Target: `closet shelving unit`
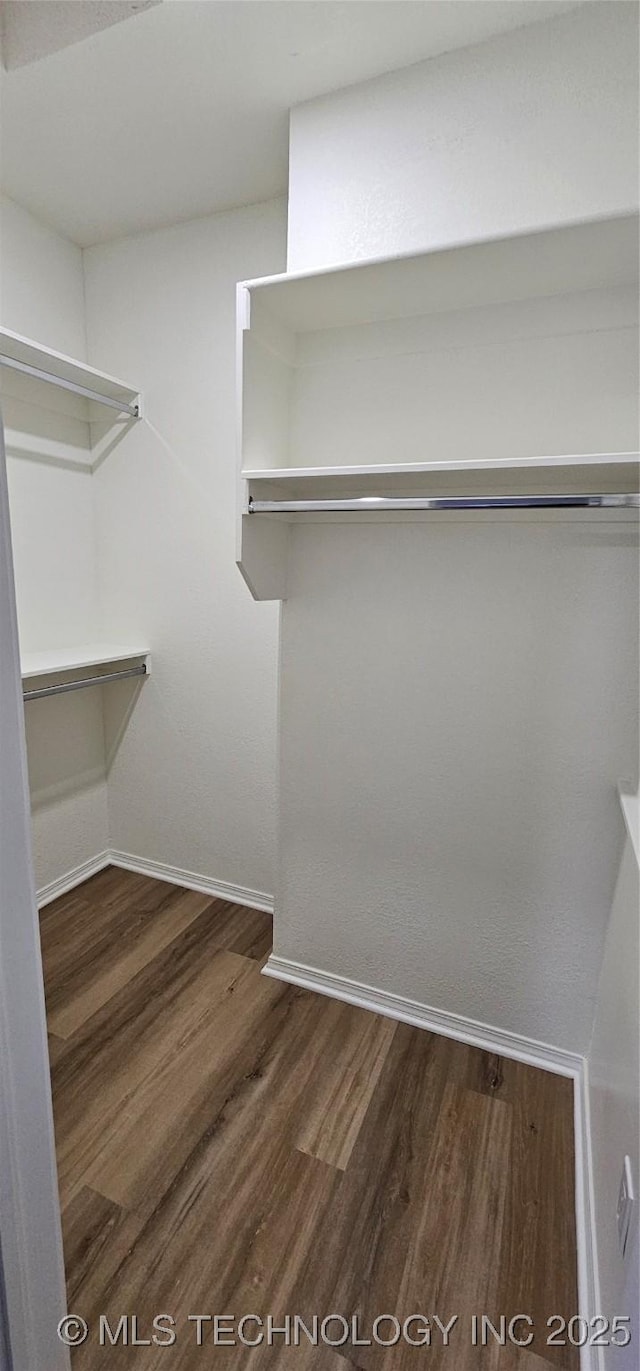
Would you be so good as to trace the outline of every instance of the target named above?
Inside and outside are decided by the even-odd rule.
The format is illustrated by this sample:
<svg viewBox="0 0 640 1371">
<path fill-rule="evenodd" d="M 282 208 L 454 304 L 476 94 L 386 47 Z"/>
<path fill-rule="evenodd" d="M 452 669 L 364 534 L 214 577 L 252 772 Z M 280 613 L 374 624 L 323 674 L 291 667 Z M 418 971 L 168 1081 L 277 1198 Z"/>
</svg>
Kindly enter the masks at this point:
<svg viewBox="0 0 640 1371">
<path fill-rule="evenodd" d="M 21 669 L 24 697 L 26 701 L 97 685 L 103 685 L 113 681 L 147 677 L 151 672 L 151 663 L 148 649 L 137 644 L 117 645 L 104 643 L 85 645 L 21 655 Z"/>
<path fill-rule="evenodd" d="M 127 383 L 7 329 L 0 329 L 0 385 L 7 450 L 21 456 L 34 448 L 38 458 L 92 467 L 113 440 L 113 423 L 119 423 L 120 433 L 142 416 L 141 392 Z M 21 666 L 24 699 L 30 700 L 122 679 L 144 678 L 151 671 L 148 647 L 137 644 L 87 643 L 23 655 Z"/>
<path fill-rule="evenodd" d="M 245 282 L 238 287 L 239 506 L 238 563 L 256 599 L 284 598 L 290 524 L 312 520 L 637 518 L 638 467 L 637 358 L 638 220 L 634 214 L 438 249 L 417 255 Z M 402 508 L 402 502 L 490 502 L 492 509 Z M 604 508 L 566 506 L 606 496 Z M 552 507 L 512 508 L 536 497 Z"/>
</svg>

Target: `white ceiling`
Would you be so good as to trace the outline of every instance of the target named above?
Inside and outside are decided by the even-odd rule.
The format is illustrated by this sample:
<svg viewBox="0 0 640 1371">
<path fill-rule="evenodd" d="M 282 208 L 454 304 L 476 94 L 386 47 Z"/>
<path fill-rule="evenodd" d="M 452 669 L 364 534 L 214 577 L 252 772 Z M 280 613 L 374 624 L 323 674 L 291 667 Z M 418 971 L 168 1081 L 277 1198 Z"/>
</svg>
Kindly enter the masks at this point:
<svg viewBox="0 0 640 1371">
<path fill-rule="evenodd" d="M 5 66 L 9 69 L 36 61 L 114 24 L 135 16 L 140 11 L 162 0 L 91 0 L 91 4 L 79 3 L 75 0 L 17 0 L 0 0 L 0 20 L 2 35 L 2 56 Z"/>
<path fill-rule="evenodd" d="M 552 0 L 166 0 L 162 3 L 29 65 L 2 72 L 2 186 L 9 195 L 81 245 L 273 197 L 287 190 L 288 109 L 298 102 L 570 9 L 577 2 Z"/>
</svg>

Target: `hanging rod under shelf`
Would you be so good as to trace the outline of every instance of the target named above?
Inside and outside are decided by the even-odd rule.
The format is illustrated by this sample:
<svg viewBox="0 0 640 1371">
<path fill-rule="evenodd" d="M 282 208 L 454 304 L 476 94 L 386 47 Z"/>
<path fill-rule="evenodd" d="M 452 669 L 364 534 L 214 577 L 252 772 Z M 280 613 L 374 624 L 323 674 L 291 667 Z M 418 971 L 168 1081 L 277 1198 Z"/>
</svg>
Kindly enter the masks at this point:
<svg viewBox="0 0 640 1371">
<path fill-rule="evenodd" d="M 111 407 L 120 413 L 136 419 L 140 417 L 140 408 L 138 403 L 131 404 L 100 393 L 77 382 L 74 382 L 0 353 L 0 365 L 10 368 L 39 380 L 59 387 L 97 403 Z"/>
<path fill-rule="evenodd" d="M 49 686 L 31 690 L 23 691 L 23 698 L 25 702 L 93 686 L 147 675 L 146 663 L 127 669 L 89 677 L 84 677 L 77 680 L 55 684 Z"/>
<path fill-rule="evenodd" d="M 640 493 L 591 494 L 497 496 L 475 497 L 414 497 L 368 496 L 338 499 L 276 500 L 262 500 L 249 496 L 248 513 L 349 512 L 420 511 L 515 509 L 589 508 L 640 508 Z"/>
</svg>

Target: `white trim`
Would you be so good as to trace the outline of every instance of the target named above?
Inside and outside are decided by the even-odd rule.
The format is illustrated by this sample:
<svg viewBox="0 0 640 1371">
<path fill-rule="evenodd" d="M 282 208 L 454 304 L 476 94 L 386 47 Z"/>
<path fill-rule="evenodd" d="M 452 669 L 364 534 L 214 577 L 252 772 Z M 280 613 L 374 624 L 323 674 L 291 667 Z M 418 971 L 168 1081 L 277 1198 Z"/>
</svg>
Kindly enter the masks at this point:
<svg viewBox="0 0 640 1371">
<path fill-rule="evenodd" d="M 577 1263 L 579 1313 L 588 1318 L 599 1312 L 599 1283 L 594 1218 L 594 1198 L 588 1086 L 588 1062 L 581 1055 L 461 1016 L 443 1011 L 386 991 L 380 990 L 345 977 L 282 958 L 272 953 L 262 970 L 263 975 L 284 981 L 503 1056 L 574 1079 L 574 1130 Z M 580 1371 L 604 1371 L 601 1351 L 586 1347 L 581 1349 Z"/>
<path fill-rule="evenodd" d="M 266 893 L 239 886 L 153 860 L 139 857 L 133 854 L 107 849 L 41 888 L 37 892 L 38 907 L 42 908 L 60 896 L 67 893 L 110 865 L 195 890 L 224 900 L 273 913 L 273 897 Z"/>
<path fill-rule="evenodd" d="M 440 1010 L 387 991 L 381 990 L 339 975 L 319 970 L 272 954 L 262 969 L 262 974 L 298 985 L 378 1013 L 508 1057 L 516 1059 L 555 1073 L 576 1078 L 581 1070 L 583 1058 L 579 1055 L 509 1031 L 496 1028 L 456 1014 Z"/>
<path fill-rule="evenodd" d="M 70 891 L 111 864 L 111 853 L 106 850 L 101 853 L 79 865 L 60 877 L 48 883 L 37 891 L 37 907 L 42 908 L 54 900 Z"/>
<path fill-rule="evenodd" d="M 576 1190 L 576 1218 L 578 1285 L 580 1313 L 588 1319 L 601 1312 L 598 1261 L 595 1222 L 595 1202 L 591 1137 L 588 1058 L 583 1058 L 581 1070 L 575 1082 L 574 1105 L 574 1135 Z M 600 1348 L 583 1348 L 581 1355 L 581 1371 L 605 1371 L 604 1350 Z"/>
<path fill-rule="evenodd" d="M 0 692 L 3 704 L 0 719 L 0 744 L 4 783 L 0 790 L 0 1116 L 0 1231 L 2 1235 L 2 1270 L 0 1274 L 1 1340 L 9 1345 L 9 1359 L 15 1371 L 70 1371 L 69 1351 L 55 1335 L 56 1326 L 66 1311 L 65 1278 L 57 1178 L 43 980 L 31 845 L 28 778 L 9 511 L 2 416 L 0 412 Z"/>
<path fill-rule="evenodd" d="M 145 859 L 132 854 L 111 850 L 108 855 L 109 862 L 115 866 L 182 886 L 231 902 L 248 906 L 272 914 L 274 906 L 273 897 L 269 894 L 229 883 L 150 859 Z"/>
</svg>

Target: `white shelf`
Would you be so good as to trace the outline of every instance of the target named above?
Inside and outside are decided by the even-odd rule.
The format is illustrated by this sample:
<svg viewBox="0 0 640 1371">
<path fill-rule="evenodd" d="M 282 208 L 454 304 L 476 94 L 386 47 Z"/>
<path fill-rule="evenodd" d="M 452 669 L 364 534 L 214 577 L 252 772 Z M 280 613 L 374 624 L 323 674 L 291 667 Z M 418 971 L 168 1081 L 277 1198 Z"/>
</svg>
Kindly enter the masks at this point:
<svg viewBox="0 0 640 1371">
<path fill-rule="evenodd" d="M 400 497 L 623 494 L 638 492 L 638 335 L 638 216 L 622 216 L 443 248 L 412 256 L 250 281 L 238 286 L 239 464 L 239 564 L 255 598 L 281 598 L 286 593 L 287 513 L 253 517 L 247 501 L 335 500 L 366 496 Z M 606 510 L 579 515 L 564 511 L 556 517 L 636 518 L 625 510 Z M 375 518 L 398 517 L 398 511 L 379 511 Z M 297 509 L 290 518 L 307 518 Z"/>
<path fill-rule="evenodd" d="M 285 327 L 297 333 L 366 324 L 433 313 L 457 311 L 489 304 L 606 288 L 628 283 L 637 278 L 638 228 L 635 214 L 477 242 L 450 245 L 421 254 L 374 261 L 313 272 L 275 276 L 244 282 L 253 302 L 262 302 L 272 317 Z"/>
<path fill-rule="evenodd" d="M 100 406 L 103 418 L 105 410 L 118 411 L 130 419 L 140 418 L 140 392 L 129 384 L 7 329 L 0 329 L 0 374 L 20 375 L 26 378 L 24 383 L 39 387 L 57 386 L 62 390 L 77 394 L 91 404 L 90 418 L 94 416 L 93 405 Z"/>
<path fill-rule="evenodd" d="M 501 495 L 505 496 L 567 494 L 621 494 L 638 493 L 640 453 L 600 454 L 561 457 L 549 456 L 516 460 L 436 462 L 432 463 L 318 468 L 287 468 L 245 471 L 241 474 L 247 483 L 246 496 L 259 500 L 290 500 L 339 499 L 366 496 L 416 497 Z"/>
<path fill-rule="evenodd" d="M 637 464 L 640 460 L 640 452 L 625 452 L 549 455 L 510 459 L 487 459 L 409 463 L 314 467 L 289 467 L 243 470 L 240 475 L 248 481 L 325 479 L 346 477 L 357 478 L 372 475 L 418 475 L 437 472 L 494 471 L 510 472 L 521 470 L 575 467 L 616 464 Z"/>
<path fill-rule="evenodd" d="M 21 673 L 23 681 L 89 668 L 116 665 L 125 661 L 147 658 L 150 650 L 139 645 L 87 644 L 79 646 L 48 650 L 43 652 L 23 654 L 21 658 Z"/>
</svg>

